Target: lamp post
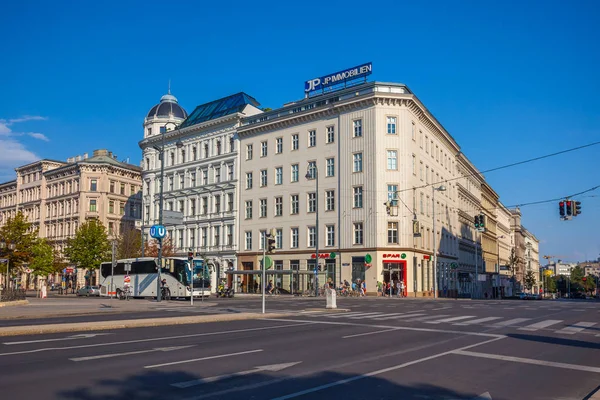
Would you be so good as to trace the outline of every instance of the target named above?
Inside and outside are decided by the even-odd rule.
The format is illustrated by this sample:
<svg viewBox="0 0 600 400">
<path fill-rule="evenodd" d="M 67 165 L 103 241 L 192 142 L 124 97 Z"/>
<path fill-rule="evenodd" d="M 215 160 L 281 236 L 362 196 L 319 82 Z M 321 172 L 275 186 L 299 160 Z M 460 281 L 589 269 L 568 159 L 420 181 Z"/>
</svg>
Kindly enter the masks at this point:
<svg viewBox="0 0 600 400">
<path fill-rule="evenodd" d="M 499 243 L 498 239 L 502 239 L 507 237 L 503 235 L 502 235 L 498 237 L 497 238 L 497 256 L 498 260 L 497 267 L 498 281 L 497 283 L 499 284 L 500 282 L 500 260 L 499 247 Z"/>
<path fill-rule="evenodd" d="M 437 240 L 435 219 L 436 221 L 435 212 L 435 191 L 446 191 L 446 186 L 442 185 L 438 187 L 432 187 L 432 207 L 433 229 L 433 270 L 434 298 L 437 298 L 437 289 L 438 291 L 437 282 L 437 259 L 436 240 Z"/>
<path fill-rule="evenodd" d="M 165 142 L 165 138 L 167 131 L 167 125 L 172 123 L 174 127 L 178 126 L 172 122 L 165 124 L 162 134 L 162 139 L 161 146 L 153 146 L 154 149 L 159 152 L 159 155 L 161 162 L 159 181 L 160 183 L 159 202 L 159 225 L 163 226 L 163 221 L 164 179 L 164 160 Z M 160 238 L 159 240 L 157 275 L 157 302 L 161 302 L 161 273 L 163 252 L 162 251 L 163 238 Z M 176 147 L 179 149 L 183 147 L 181 140 L 177 140 Z"/>
<path fill-rule="evenodd" d="M 315 191 L 316 215 L 315 238 L 315 259 L 316 261 L 314 269 L 315 281 L 315 297 L 318 297 L 318 276 L 319 254 L 319 206 L 318 183 L 318 169 L 315 161 L 314 168 L 311 168 L 311 163 L 308 164 L 307 174 L 306 172 L 305 178 L 309 180 L 311 179 L 315 179 Z"/>
<path fill-rule="evenodd" d="M 14 250 L 16 246 L 14 243 L 8 243 L 8 244 L 4 241 L 0 241 L 0 249 L 4 252 L 6 248 L 7 250 L 8 248 L 7 253 Z M 8 289 L 10 285 L 9 267 L 10 263 L 9 258 L 5 259 L 7 265 L 6 276 L 6 289 Z"/>
</svg>

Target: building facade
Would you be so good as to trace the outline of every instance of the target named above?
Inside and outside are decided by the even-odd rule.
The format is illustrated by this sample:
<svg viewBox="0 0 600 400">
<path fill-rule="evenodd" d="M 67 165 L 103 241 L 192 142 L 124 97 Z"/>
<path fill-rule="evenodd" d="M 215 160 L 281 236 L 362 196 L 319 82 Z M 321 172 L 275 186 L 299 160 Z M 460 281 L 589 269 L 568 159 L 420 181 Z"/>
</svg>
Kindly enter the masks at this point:
<svg viewBox="0 0 600 400">
<path fill-rule="evenodd" d="M 319 283 L 331 279 L 336 282 L 361 280 L 366 282 L 368 292 L 374 292 L 378 281 L 400 280 L 411 295 L 431 295 L 434 281 L 433 253 L 437 255 L 437 278 L 440 291 L 469 290 L 467 281 L 472 281 L 475 264 L 473 217 L 479 211 L 481 202 L 481 181 L 453 138 L 405 85 L 374 82 L 293 103 L 253 118 L 245 118 L 239 130 L 241 153 L 240 234 L 239 268 L 245 271 L 258 270 L 262 256 L 265 234 L 274 229 L 278 250 L 272 257 L 275 267 L 272 275 L 284 289 L 294 291 L 305 289 L 312 285 L 318 239 L 319 259 Z M 251 279 L 244 275 L 246 285 L 253 286 Z M 493 251 L 492 265 L 497 262 L 497 252 Z M 319 211 L 318 231 L 316 220 L 317 207 Z M 413 234 L 416 219 L 418 235 Z M 462 172 L 468 179 L 457 179 Z M 316 188 L 315 171 L 319 179 Z"/>
<path fill-rule="evenodd" d="M 238 245 L 238 215 L 239 153 L 237 129 L 243 117 L 260 113 L 259 102 L 242 92 L 228 97 L 200 105 L 189 115 L 179 106 L 175 97 L 169 94 L 162 97 L 160 103 L 152 108 L 144 122 L 144 139 L 139 143 L 143 156 L 143 191 L 144 215 L 143 226 L 147 228 L 159 222 L 159 205 L 161 169 L 160 153 L 163 148 L 164 159 L 163 210 L 181 212 L 182 222 L 166 226 L 176 253 L 182 255 L 188 251 L 198 253 L 214 266 L 217 277 L 224 277 L 225 271 L 233 269 L 236 264 Z"/>
<path fill-rule="evenodd" d="M 141 215 L 141 168 L 127 163 L 118 161 L 112 153 L 106 150 L 95 150 L 91 158 L 86 154 L 70 159 L 65 162 L 45 159 L 16 168 L 17 180 L 0 185 L 0 226 L 21 210 L 41 238 L 45 238 L 61 253 L 68 239 L 73 238 L 78 227 L 88 219 L 96 218 L 106 227 L 110 238 L 116 238 L 127 226 L 132 227 Z M 79 274 L 77 278 L 80 285 L 85 282 L 83 274 Z M 76 266 L 70 266 L 70 273 L 77 274 Z"/>
</svg>

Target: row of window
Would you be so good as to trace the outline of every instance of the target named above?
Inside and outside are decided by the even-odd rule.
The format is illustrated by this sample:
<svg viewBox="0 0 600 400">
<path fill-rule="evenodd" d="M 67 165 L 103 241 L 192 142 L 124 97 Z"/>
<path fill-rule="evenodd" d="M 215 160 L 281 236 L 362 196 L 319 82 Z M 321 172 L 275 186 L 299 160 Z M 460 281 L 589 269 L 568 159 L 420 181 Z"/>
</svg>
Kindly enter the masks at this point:
<svg viewBox="0 0 600 400">
<path fill-rule="evenodd" d="M 7 207 L 16 205 L 17 201 L 17 195 L 15 194 L 8 194 L 1 197 L 0 198 L 0 207 Z"/>
<path fill-rule="evenodd" d="M 352 134 L 353 138 L 363 137 L 363 124 L 362 119 L 356 119 L 352 121 Z M 395 135 L 397 131 L 396 127 L 397 123 L 397 117 L 387 117 L 387 121 L 386 130 L 387 134 Z M 307 131 L 307 148 L 315 147 L 317 144 L 317 132 L 314 128 Z M 335 126 L 326 126 L 325 139 L 325 143 L 330 144 L 335 142 Z M 299 146 L 300 140 L 299 133 L 295 133 L 291 135 L 291 145 L 290 147 L 292 151 L 299 150 Z M 283 153 L 283 137 L 279 137 L 275 139 L 275 154 L 279 154 Z M 260 157 L 268 157 L 268 141 L 262 141 L 260 144 Z M 251 160 L 253 157 L 253 144 L 248 144 L 246 147 L 246 160 Z"/>
<path fill-rule="evenodd" d="M 23 202 L 27 202 L 32 201 L 39 200 L 41 196 L 41 187 L 37 186 L 39 187 L 35 187 L 26 189 L 21 189 L 20 192 L 20 201 Z"/>
<path fill-rule="evenodd" d="M 126 216 L 126 202 L 122 202 L 110 200 L 108 204 L 108 214 L 115 214 L 115 202 L 118 207 L 118 215 Z M 89 212 L 98 212 L 98 199 L 89 199 Z M 135 218 L 139 217 L 137 212 L 135 203 L 131 202 L 129 204 L 129 211 L 127 215 Z"/>
<path fill-rule="evenodd" d="M 138 191 L 138 187 L 134 184 L 129 185 L 129 194 L 126 193 L 126 183 L 121 182 L 119 183 L 110 179 L 109 184 L 109 193 L 117 193 L 117 183 L 119 184 L 118 188 L 118 194 L 123 195 L 127 195 L 132 196 L 136 195 Z M 90 179 L 90 192 L 94 192 L 98 191 L 98 179 Z"/>
<path fill-rule="evenodd" d="M 174 238 L 174 241 L 177 245 L 177 249 L 198 248 L 202 248 L 217 247 L 222 245 L 227 246 L 233 246 L 234 242 L 234 225 L 229 224 L 222 227 L 217 225 L 211 227 L 191 228 L 187 229 L 187 242 L 185 239 L 185 229 L 179 229 L 176 231 L 169 231 L 169 237 Z M 196 233 L 200 234 L 198 243 L 196 243 Z M 222 241 L 221 233 L 225 234 L 224 240 Z M 212 236 L 209 238 L 209 233 Z M 185 246 L 186 241 L 188 245 Z"/>
<path fill-rule="evenodd" d="M 65 195 L 79 192 L 79 179 L 74 179 L 58 183 L 51 184 L 46 186 L 48 197 L 52 197 Z"/>
<path fill-rule="evenodd" d="M 353 208 L 363 208 L 363 186 L 355 186 L 353 189 Z M 335 190 L 325 190 L 325 211 L 335 211 Z M 290 194 L 290 215 L 295 215 L 299 214 L 300 204 L 300 194 Z M 311 213 L 316 212 L 317 203 L 316 192 L 310 192 L 306 194 L 307 198 L 307 207 L 306 212 Z M 283 196 L 278 196 L 274 198 L 274 216 L 283 216 Z M 259 217 L 264 218 L 268 216 L 267 207 L 268 199 L 259 199 Z M 247 200 L 245 203 L 245 219 L 253 219 L 253 200 Z"/>
<path fill-rule="evenodd" d="M 174 149 L 168 152 L 168 166 L 175 166 L 177 163 L 182 164 L 191 161 L 195 161 L 199 160 L 199 149 L 200 145 L 193 145 L 184 147 L 179 150 L 179 157 L 177 157 Z M 209 144 L 205 142 L 202 147 L 203 150 L 202 155 L 204 159 L 206 159 L 212 156 L 219 156 L 225 153 L 224 151 L 221 139 L 217 139 L 213 151 L 211 151 Z M 235 152 L 235 140 L 232 135 L 229 139 L 229 153 Z M 152 169 L 152 165 L 150 163 L 150 157 L 148 156 L 145 160 L 145 169 L 148 170 Z M 157 156 L 157 165 L 159 165 L 160 159 L 159 153 Z M 189 153 L 186 151 L 190 148 Z"/>
<path fill-rule="evenodd" d="M 71 224 L 70 222 L 55 224 L 47 224 L 45 228 L 46 230 L 46 237 L 50 238 L 55 237 L 70 237 L 74 235 L 78 227 L 78 222 L 74 220 Z"/>
</svg>

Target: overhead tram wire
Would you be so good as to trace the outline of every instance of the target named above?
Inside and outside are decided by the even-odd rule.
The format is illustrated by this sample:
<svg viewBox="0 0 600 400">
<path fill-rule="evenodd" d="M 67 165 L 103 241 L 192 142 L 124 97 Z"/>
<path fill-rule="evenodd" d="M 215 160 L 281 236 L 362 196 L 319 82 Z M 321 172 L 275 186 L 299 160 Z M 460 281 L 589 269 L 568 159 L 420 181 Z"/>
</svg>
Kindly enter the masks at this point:
<svg viewBox="0 0 600 400">
<path fill-rule="evenodd" d="M 600 141 L 597 141 L 584 145 L 537 157 L 524 160 L 501 166 L 492 168 L 475 173 L 463 175 L 457 177 L 446 179 L 442 181 L 432 183 L 410 188 L 402 189 L 397 192 L 403 192 L 416 189 L 420 189 L 464 178 L 475 176 L 480 176 L 486 173 L 521 165 L 544 159 L 567 153 L 598 145 L 600 144 Z"/>
</svg>

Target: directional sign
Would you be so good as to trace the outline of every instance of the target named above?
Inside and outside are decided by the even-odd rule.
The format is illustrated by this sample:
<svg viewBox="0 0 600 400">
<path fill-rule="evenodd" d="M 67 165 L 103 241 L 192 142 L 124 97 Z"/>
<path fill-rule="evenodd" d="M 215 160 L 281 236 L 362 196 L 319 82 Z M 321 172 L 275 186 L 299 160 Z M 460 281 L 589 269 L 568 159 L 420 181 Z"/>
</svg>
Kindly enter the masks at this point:
<svg viewBox="0 0 600 400">
<path fill-rule="evenodd" d="M 183 213 L 179 211 L 167 210 L 163 210 L 163 223 L 166 225 L 179 225 L 183 223 Z"/>
<path fill-rule="evenodd" d="M 167 232 L 165 227 L 161 225 L 155 225 L 150 228 L 150 235 L 152 238 L 159 239 L 163 239 L 166 235 Z"/>
</svg>

